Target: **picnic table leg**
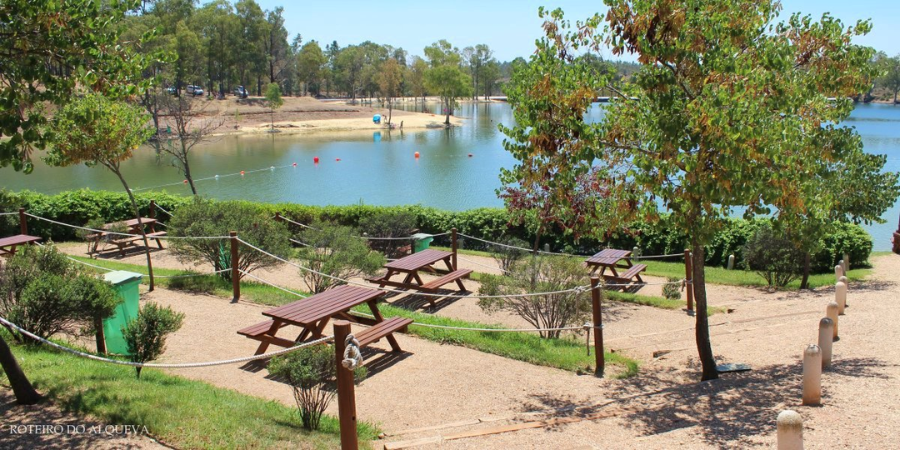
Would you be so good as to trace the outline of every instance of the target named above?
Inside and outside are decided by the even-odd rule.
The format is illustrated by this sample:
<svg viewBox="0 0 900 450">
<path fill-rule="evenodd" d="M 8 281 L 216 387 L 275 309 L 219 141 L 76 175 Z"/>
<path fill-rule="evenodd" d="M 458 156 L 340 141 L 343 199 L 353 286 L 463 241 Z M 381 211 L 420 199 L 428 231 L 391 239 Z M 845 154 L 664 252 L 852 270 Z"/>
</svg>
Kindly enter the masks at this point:
<svg viewBox="0 0 900 450">
<path fill-rule="evenodd" d="M 450 258 L 445 258 L 443 260 L 447 266 L 450 272 L 452 272 L 456 270 L 456 269 L 452 263 Z"/>
<path fill-rule="evenodd" d="M 390 279 L 396 272 L 391 269 L 388 269 L 387 273 L 385 275 L 381 280 L 386 281 Z M 387 285 L 384 283 L 380 283 L 378 287 L 383 288 Z"/>
<path fill-rule="evenodd" d="M 417 270 L 416 272 L 412 272 L 411 274 L 419 285 L 420 286 L 424 285 L 424 283 L 418 274 Z"/>
<path fill-rule="evenodd" d="M 374 299 L 367 302 L 368 305 L 372 313 L 375 318 L 376 322 L 380 322 L 384 321 L 384 318 L 380 312 L 377 306 L 377 301 L 378 300 Z M 385 336 L 394 352 L 398 352 L 402 351 L 399 345 L 392 333 Z"/>
<path fill-rule="evenodd" d="M 280 327 L 280 321 L 274 320 L 268 331 L 265 334 L 269 336 L 274 337 Z M 256 350 L 255 355 L 259 355 L 265 353 L 270 343 L 264 340 L 261 340 L 260 344 Z"/>
</svg>

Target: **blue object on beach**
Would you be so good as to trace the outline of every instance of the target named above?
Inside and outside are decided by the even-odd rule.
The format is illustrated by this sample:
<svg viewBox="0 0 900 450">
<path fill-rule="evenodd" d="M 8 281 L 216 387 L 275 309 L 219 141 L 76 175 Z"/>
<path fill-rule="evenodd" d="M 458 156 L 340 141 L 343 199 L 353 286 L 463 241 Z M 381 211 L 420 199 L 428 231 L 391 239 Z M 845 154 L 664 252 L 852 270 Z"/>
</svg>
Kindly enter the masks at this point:
<svg viewBox="0 0 900 450">
<path fill-rule="evenodd" d="M 379 114 L 375 114 L 373 117 L 373 122 L 376 124 L 380 124 L 381 122 L 381 115 Z"/>
</svg>

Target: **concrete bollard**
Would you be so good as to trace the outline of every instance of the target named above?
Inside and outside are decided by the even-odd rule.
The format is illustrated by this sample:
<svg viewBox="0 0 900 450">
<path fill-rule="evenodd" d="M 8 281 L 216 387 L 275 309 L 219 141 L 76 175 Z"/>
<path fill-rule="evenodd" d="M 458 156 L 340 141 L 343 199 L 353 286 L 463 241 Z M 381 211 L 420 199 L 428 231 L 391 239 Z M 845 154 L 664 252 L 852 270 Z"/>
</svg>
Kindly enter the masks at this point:
<svg viewBox="0 0 900 450">
<path fill-rule="evenodd" d="M 632 251 L 632 260 L 639 260 L 641 254 L 640 249 L 639 247 L 635 246 Z"/>
<path fill-rule="evenodd" d="M 837 302 L 830 302 L 825 310 L 825 317 L 828 317 L 834 324 L 834 331 L 831 337 L 833 340 L 837 340 L 838 336 L 837 331 Z"/>
<path fill-rule="evenodd" d="M 839 281 L 840 277 L 844 276 L 843 271 L 843 266 L 840 264 L 839 264 L 835 266 L 835 275 L 837 281 L 838 279 Z"/>
<path fill-rule="evenodd" d="M 545 243 L 543 248 L 545 249 L 543 250 L 545 253 L 549 253 L 550 251 L 550 245 L 549 243 Z"/>
<path fill-rule="evenodd" d="M 803 361 L 803 378 L 802 383 L 803 387 L 802 400 L 802 405 L 813 406 L 817 406 L 821 404 L 821 389 L 822 355 L 821 350 L 816 344 L 810 344 L 804 352 Z"/>
<path fill-rule="evenodd" d="M 733 270 L 734 268 L 735 261 L 735 257 L 732 253 L 732 255 L 729 255 L 728 260 L 727 266 L 727 270 Z"/>
<path fill-rule="evenodd" d="M 796 412 L 792 410 L 784 410 L 777 417 L 777 450 L 803 450 L 803 425 L 801 416 Z"/>
<path fill-rule="evenodd" d="M 834 323 L 831 318 L 825 317 L 820 320 L 819 325 L 818 345 L 821 351 L 822 357 L 822 367 L 823 369 L 830 366 L 832 358 L 834 327 Z"/>
<path fill-rule="evenodd" d="M 847 295 L 847 285 L 842 282 L 837 282 L 835 288 L 836 288 L 835 295 L 835 300 L 838 305 L 838 315 L 844 315 L 845 311 Z"/>
</svg>

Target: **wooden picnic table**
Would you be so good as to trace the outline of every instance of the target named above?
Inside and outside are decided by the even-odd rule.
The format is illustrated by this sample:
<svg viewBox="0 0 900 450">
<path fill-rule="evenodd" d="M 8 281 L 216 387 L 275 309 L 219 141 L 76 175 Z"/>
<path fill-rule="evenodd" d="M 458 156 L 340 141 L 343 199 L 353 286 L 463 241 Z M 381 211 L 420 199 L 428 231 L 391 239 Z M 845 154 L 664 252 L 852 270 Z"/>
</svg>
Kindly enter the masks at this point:
<svg viewBox="0 0 900 450">
<path fill-rule="evenodd" d="M 609 281 L 621 283 L 629 283 L 633 281 L 643 282 L 640 273 L 646 270 L 646 265 L 642 264 L 633 264 L 630 258 L 632 252 L 627 250 L 609 249 L 604 249 L 586 260 L 586 264 L 590 267 L 592 276 L 599 268 L 599 274 Z M 605 272 L 608 268 L 612 274 L 606 276 Z M 621 275 L 616 269 L 626 269 Z"/>
<path fill-rule="evenodd" d="M 362 347 L 382 338 L 386 337 L 393 351 L 402 351 L 392 333 L 407 327 L 413 320 L 397 317 L 385 320 L 377 306 L 377 300 L 385 293 L 375 289 L 347 285 L 343 285 L 292 303 L 264 311 L 263 315 L 272 319 L 238 331 L 238 333 L 261 342 L 255 354 L 263 354 L 270 344 L 286 347 L 290 347 L 309 338 L 316 339 L 322 337 L 324 329 L 330 319 L 337 318 L 373 325 L 355 336 Z M 297 326 L 302 330 L 295 340 L 291 340 L 276 336 L 278 330 L 287 326 Z M 349 314 L 351 308 L 366 303 L 375 319 L 369 319 Z"/>
<path fill-rule="evenodd" d="M 166 231 L 157 232 L 155 226 L 158 221 L 154 218 L 141 218 L 140 225 L 137 218 L 118 222 L 108 223 L 102 227 L 106 230 L 124 224 L 128 229 L 127 234 L 140 234 L 142 225 L 148 227 L 150 231 L 147 235 L 148 239 L 155 240 L 159 248 L 163 250 L 163 246 L 159 237 L 167 235 Z M 100 233 L 96 233 L 86 236 L 89 243 L 89 254 L 97 253 L 99 245 L 103 237 L 112 236 L 112 239 L 108 241 L 117 247 L 121 255 L 125 256 L 125 248 L 143 239 L 139 236 L 124 236 L 104 231 Z"/>
<path fill-rule="evenodd" d="M 382 288 L 388 286 L 425 291 L 435 291 L 444 285 L 455 281 L 461 291 L 467 290 L 461 280 L 471 275 L 472 269 L 457 269 L 453 266 L 452 259 L 453 253 L 432 249 L 427 249 L 420 252 L 412 254 L 388 263 L 383 266 L 388 270 L 385 275 L 378 278 L 368 279 L 369 282 L 376 283 Z M 433 266 L 440 261 L 444 262 L 449 272 L 435 280 L 425 284 L 421 278 L 419 272 L 424 270 L 436 274 L 436 270 Z M 391 280 L 392 277 L 399 274 L 407 274 L 402 282 Z"/>
<path fill-rule="evenodd" d="M 16 254 L 18 246 L 31 244 L 41 240 L 41 238 L 39 237 L 23 234 L 2 238 L 0 238 L 0 256 L 9 257 Z"/>
</svg>

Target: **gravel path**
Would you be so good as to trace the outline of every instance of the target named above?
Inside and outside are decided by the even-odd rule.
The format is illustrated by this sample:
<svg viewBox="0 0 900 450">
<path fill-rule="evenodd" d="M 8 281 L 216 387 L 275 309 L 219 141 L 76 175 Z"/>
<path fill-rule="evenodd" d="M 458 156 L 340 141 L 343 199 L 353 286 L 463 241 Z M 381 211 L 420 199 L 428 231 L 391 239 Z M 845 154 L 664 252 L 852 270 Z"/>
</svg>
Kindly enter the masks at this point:
<svg viewBox="0 0 900 450">
<path fill-rule="evenodd" d="M 697 384 L 698 364 L 693 337 L 693 318 L 685 313 L 627 304 L 611 304 L 605 309 L 606 347 L 642 361 L 640 376 L 625 380 L 601 379 L 523 363 L 459 347 L 438 344 L 403 335 L 398 338 L 405 352 L 399 356 L 379 351 L 367 355 L 373 374 L 357 388 L 358 417 L 380 424 L 389 446 L 418 439 L 443 448 L 670 448 L 773 447 L 775 415 L 785 408 L 797 409 L 804 418 L 807 448 L 892 448 L 895 444 L 893 431 L 899 427 L 897 379 L 900 375 L 900 350 L 885 344 L 900 338 L 897 298 L 900 293 L 900 256 L 874 257 L 875 271 L 869 282 L 852 284 L 847 312 L 840 321 L 841 340 L 835 343 L 834 366 L 825 373 L 823 408 L 800 407 L 800 355 L 806 344 L 816 342 L 817 324 L 834 293 L 831 287 L 800 293 L 767 293 L 758 289 L 710 286 L 711 305 L 728 305 L 734 312 L 710 317 L 713 349 L 719 361 L 748 363 L 754 370 L 740 374 L 726 374 L 716 381 Z M 261 306 L 158 289 L 142 299 L 166 304 L 187 314 L 185 326 L 170 339 L 164 361 L 178 362 L 225 358 L 252 354 L 255 344 L 234 331 L 261 320 Z M 288 386 L 266 378 L 265 370 L 254 372 L 231 366 L 181 371 L 177 373 L 291 405 L 293 401 Z M 520 318 L 483 314 L 472 299 L 460 299 L 434 313 L 521 327 Z M 568 420 L 572 423 L 455 440 L 453 435 L 551 418 Z M 304 289 L 295 268 L 283 267 L 259 275 L 283 286 Z M 164 252 L 154 254 L 156 267 L 175 267 L 178 263 Z M 125 258 L 138 263 L 141 254 Z"/>
</svg>

